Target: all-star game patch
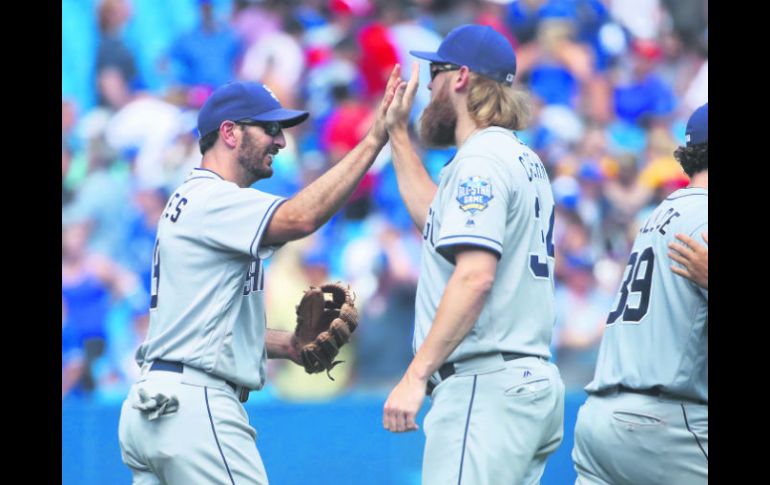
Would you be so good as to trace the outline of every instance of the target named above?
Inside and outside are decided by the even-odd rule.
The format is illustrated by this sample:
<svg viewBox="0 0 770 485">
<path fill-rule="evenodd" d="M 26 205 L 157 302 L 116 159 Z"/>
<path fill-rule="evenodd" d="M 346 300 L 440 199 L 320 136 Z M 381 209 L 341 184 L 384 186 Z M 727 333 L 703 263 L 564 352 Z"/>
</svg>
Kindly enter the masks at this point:
<svg viewBox="0 0 770 485">
<path fill-rule="evenodd" d="M 461 181 L 459 185 L 456 199 L 460 205 L 460 209 L 473 215 L 487 208 L 492 197 L 493 199 L 491 182 L 489 178 L 483 178 L 479 176 L 472 176 Z"/>
</svg>

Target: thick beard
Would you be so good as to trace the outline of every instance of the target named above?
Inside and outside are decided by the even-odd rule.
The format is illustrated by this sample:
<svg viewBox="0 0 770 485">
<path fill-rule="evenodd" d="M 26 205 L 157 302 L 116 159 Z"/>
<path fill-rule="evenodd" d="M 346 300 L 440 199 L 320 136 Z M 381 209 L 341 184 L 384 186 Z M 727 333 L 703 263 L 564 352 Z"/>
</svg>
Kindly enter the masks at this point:
<svg viewBox="0 0 770 485">
<path fill-rule="evenodd" d="M 265 157 L 269 154 L 269 147 L 263 148 L 258 145 L 252 136 L 247 133 L 249 132 L 245 132 L 237 159 L 238 163 L 256 180 L 259 180 L 271 177 L 273 174 L 273 169 L 264 162 Z"/>
<path fill-rule="evenodd" d="M 455 132 L 457 121 L 457 115 L 445 87 L 437 95 L 428 105 L 425 109 L 420 119 L 420 137 L 422 141 L 426 146 L 434 148 L 443 148 L 455 145 Z"/>
</svg>

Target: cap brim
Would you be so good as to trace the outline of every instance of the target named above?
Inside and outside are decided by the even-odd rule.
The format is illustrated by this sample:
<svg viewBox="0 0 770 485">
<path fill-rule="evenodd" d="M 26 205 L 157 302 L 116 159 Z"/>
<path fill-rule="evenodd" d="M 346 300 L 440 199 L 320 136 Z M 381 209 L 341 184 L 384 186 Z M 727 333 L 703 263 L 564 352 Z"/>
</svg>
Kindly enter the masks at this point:
<svg viewBox="0 0 770 485">
<path fill-rule="evenodd" d="M 247 118 L 256 121 L 277 121 L 281 123 L 282 127 L 287 128 L 297 125 L 306 120 L 310 113 L 306 111 L 295 110 L 280 108 L 260 114 L 256 116 Z"/>
<path fill-rule="evenodd" d="M 421 51 L 408 51 L 411 55 L 421 59 L 427 60 L 433 62 L 450 62 L 445 59 L 439 56 L 437 52 Z"/>
</svg>

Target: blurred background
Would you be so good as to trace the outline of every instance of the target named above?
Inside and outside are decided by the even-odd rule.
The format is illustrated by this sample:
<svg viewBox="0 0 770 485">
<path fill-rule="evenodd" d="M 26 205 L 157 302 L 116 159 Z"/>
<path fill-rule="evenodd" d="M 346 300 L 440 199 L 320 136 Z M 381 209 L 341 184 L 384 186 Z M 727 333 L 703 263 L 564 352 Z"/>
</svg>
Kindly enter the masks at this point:
<svg viewBox="0 0 770 485">
<path fill-rule="evenodd" d="M 254 184 L 260 190 L 289 197 L 337 162 L 365 134 L 393 64 L 400 63 L 407 79 L 412 60 L 409 49 L 434 50 L 451 29 L 466 22 L 490 25 L 508 38 L 518 57 L 517 83 L 533 92 L 535 105 L 532 125 L 518 136 L 538 153 L 550 174 L 557 206 L 555 223 L 557 319 L 551 348 L 568 389 L 564 443 L 549 461 L 542 484 L 574 483 L 570 456 L 575 415 L 585 396 L 581 388 L 591 380 L 603 328 L 639 224 L 663 198 L 689 182 L 671 154 L 684 140 L 685 123 L 691 112 L 708 100 L 708 13 L 706 0 L 62 0 L 62 479 L 67 484 L 130 483 L 130 473 L 120 460 L 117 425 L 121 402 L 139 372 L 133 354 L 147 332 L 151 258 L 158 218 L 170 193 L 200 161 L 196 131 L 197 111 L 214 88 L 235 78 L 265 82 L 286 107 L 310 110 L 310 120 L 286 132 L 288 146 L 275 158 L 273 177 Z M 270 361 L 268 384 L 245 404 L 272 484 L 307 484 L 307 469 L 328 470 L 331 484 L 419 484 L 424 438 L 421 432 L 393 436 L 381 428 L 382 405 L 409 363 L 421 240 L 400 199 L 387 146 L 344 208 L 326 226 L 308 238 L 288 244 L 267 261 L 265 289 L 269 327 L 290 330 L 295 326 L 294 307 L 306 285 L 331 280 L 349 281 L 357 294 L 363 321 L 330 380 L 323 374 L 309 376 L 296 365 Z M 455 150 L 420 150 L 433 179 Z M 412 120 L 417 119 L 429 100 L 427 66 L 424 62 Z"/>
</svg>

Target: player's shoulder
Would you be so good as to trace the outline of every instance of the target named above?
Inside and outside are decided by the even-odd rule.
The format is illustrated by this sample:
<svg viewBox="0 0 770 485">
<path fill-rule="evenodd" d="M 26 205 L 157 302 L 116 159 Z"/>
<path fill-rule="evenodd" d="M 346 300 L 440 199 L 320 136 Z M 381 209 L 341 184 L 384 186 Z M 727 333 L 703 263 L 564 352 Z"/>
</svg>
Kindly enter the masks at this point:
<svg viewBox="0 0 770 485">
<path fill-rule="evenodd" d="M 687 188 L 675 191 L 660 203 L 645 219 L 640 228 L 640 235 L 647 235 L 647 237 L 664 237 L 668 240 L 672 239 L 674 233 L 683 233 L 690 234 L 708 224 L 708 205 L 707 190 L 698 188 Z"/>
<path fill-rule="evenodd" d="M 455 158 L 458 166 L 466 165 L 476 167 L 480 164 L 488 164 L 505 171 L 511 170 L 512 162 L 529 150 L 516 136 L 512 131 L 498 127 L 488 127 L 472 135 L 459 150 Z"/>
<path fill-rule="evenodd" d="M 519 139 L 513 131 L 500 127 L 494 126 L 490 126 L 479 131 L 471 136 L 462 148 L 463 151 L 487 153 L 486 154 L 498 152 L 510 154 L 511 150 L 518 151 L 526 149 L 526 145 Z"/>
<path fill-rule="evenodd" d="M 707 221 L 708 217 L 708 190 L 703 188 L 684 188 L 676 191 L 669 195 L 665 200 L 672 210 L 682 215 L 684 220 L 698 224 L 702 221 Z"/>
<path fill-rule="evenodd" d="M 196 168 L 189 172 L 185 179 L 180 183 L 172 193 L 172 197 L 175 194 L 185 194 L 205 192 L 209 191 L 213 189 L 224 181 L 224 179 L 216 173 L 206 169 Z"/>
<path fill-rule="evenodd" d="M 205 212 L 212 210 L 216 211 L 226 207 L 251 203 L 268 195 L 250 188 L 242 188 L 233 182 L 226 180 L 215 172 L 201 168 L 196 168 L 191 171 L 182 183 L 171 195 L 171 199 L 182 200 L 188 211 Z"/>
<path fill-rule="evenodd" d="M 180 187 L 221 187 L 226 187 L 232 183 L 228 182 L 221 176 L 215 172 L 204 168 L 194 168 L 188 175 L 183 182 Z"/>
<path fill-rule="evenodd" d="M 675 206 L 683 206 L 704 207 L 708 207 L 708 190 L 700 187 L 690 187 L 679 189 L 669 195 L 665 200 Z"/>
<path fill-rule="evenodd" d="M 253 189 L 240 187 L 235 183 L 225 179 L 215 172 L 202 168 L 195 168 L 190 173 L 183 183 L 180 186 L 177 191 L 187 193 L 197 193 L 204 197 L 208 197 L 220 195 L 238 195 L 242 196 L 253 195 Z"/>
</svg>

